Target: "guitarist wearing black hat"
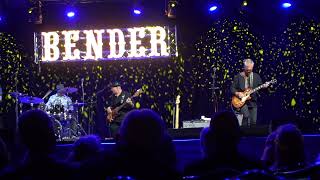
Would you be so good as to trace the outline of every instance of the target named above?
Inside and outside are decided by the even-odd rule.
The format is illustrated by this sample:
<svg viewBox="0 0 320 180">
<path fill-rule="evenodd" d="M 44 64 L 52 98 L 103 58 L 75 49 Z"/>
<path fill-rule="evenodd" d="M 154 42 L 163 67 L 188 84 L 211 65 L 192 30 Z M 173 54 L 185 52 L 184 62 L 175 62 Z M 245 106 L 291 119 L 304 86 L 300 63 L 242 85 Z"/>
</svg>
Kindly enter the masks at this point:
<svg viewBox="0 0 320 180">
<path fill-rule="evenodd" d="M 107 117 L 107 122 L 109 123 L 110 131 L 110 135 L 115 138 L 118 133 L 119 129 L 120 126 L 123 119 L 127 112 L 131 111 L 134 107 L 134 105 L 129 93 L 126 91 L 122 90 L 121 85 L 119 82 L 116 81 L 111 84 L 110 88 L 112 92 L 112 96 L 111 94 L 109 101 L 107 103 L 108 106 L 106 110 L 108 114 Z"/>
</svg>

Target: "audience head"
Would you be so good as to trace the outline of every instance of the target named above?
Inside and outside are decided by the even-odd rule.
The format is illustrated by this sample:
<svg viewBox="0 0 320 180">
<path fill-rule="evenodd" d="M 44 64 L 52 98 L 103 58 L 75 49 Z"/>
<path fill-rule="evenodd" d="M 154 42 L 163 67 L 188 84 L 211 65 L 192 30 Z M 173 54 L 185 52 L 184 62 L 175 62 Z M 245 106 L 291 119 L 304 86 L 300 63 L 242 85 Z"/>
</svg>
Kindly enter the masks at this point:
<svg viewBox="0 0 320 180">
<path fill-rule="evenodd" d="M 200 140 L 202 152 L 205 158 L 216 157 L 218 152 L 221 156 L 221 153 L 228 153 L 237 151 L 237 146 L 240 139 L 240 128 L 237 119 L 233 112 L 223 111 L 225 112 L 220 112 L 214 115 L 210 123 L 210 127 L 204 128 L 201 132 L 200 136 Z"/>
<path fill-rule="evenodd" d="M 161 146 L 167 135 L 164 121 L 161 118 L 157 113 L 152 110 L 148 109 L 143 109 L 139 110 L 134 110 L 128 113 L 122 123 L 120 130 L 120 145 L 124 145 L 131 148 L 145 149 L 152 148 L 156 148 Z"/>
<path fill-rule="evenodd" d="M 0 136 L 0 170 L 6 166 L 8 162 L 9 157 L 6 144 L 5 143 Z"/>
<path fill-rule="evenodd" d="M 88 135 L 80 138 L 75 142 L 73 146 L 73 150 L 71 160 L 78 161 L 80 161 L 88 159 L 98 154 L 101 150 L 101 142 L 99 137 L 94 135 Z"/>
<path fill-rule="evenodd" d="M 291 167 L 297 167 L 302 165 L 300 164 L 304 164 L 305 160 L 304 145 L 303 137 L 300 130 L 294 125 L 292 124 L 286 124 L 279 127 L 276 132 L 277 134 L 275 140 L 275 164 L 276 168 L 286 167 L 290 168 Z"/>
<path fill-rule="evenodd" d="M 27 148 L 30 152 L 30 153 L 34 152 L 35 153 L 48 153 L 52 151 L 54 149 L 56 141 L 52 122 L 50 118 L 44 111 L 40 110 L 31 110 L 22 114 L 19 118 L 18 129 L 19 127 L 19 134 L 22 142 Z"/>
<path fill-rule="evenodd" d="M 220 112 L 214 115 L 210 123 L 210 130 L 211 128 L 213 135 L 214 133 L 215 141 L 218 143 L 226 144 L 227 143 L 231 145 L 232 144 L 236 145 L 239 142 L 241 135 L 240 127 L 237 119 L 234 113 L 227 111 L 223 111 L 225 112 Z"/>
<path fill-rule="evenodd" d="M 208 133 L 212 133 L 211 132 L 209 127 L 204 127 L 206 128 L 203 128 L 200 134 L 200 142 L 202 154 L 205 157 L 207 157 L 212 148 L 213 148 L 211 143 L 210 142 L 210 137 L 207 137 L 211 135 Z"/>
<path fill-rule="evenodd" d="M 264 149 L 262 155 L 260 159 L 262 163 L 262 165 L 266 167 L 267 168 L 273 165 L 275 157 L 275 139 L 277 135 L 277 134 L 274 130 L 273 132 L 269 134 L 266 140 Z"/>
</svg>

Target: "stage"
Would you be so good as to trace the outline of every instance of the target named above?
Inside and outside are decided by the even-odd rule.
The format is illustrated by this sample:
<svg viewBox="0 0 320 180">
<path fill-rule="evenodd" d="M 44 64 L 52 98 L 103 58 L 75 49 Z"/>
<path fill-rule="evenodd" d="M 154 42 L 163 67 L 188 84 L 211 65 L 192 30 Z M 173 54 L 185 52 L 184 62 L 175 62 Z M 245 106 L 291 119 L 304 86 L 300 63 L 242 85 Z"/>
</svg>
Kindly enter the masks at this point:
<svg viewBox="0 0 320 180">
<path fill-rule="evenodd" d="M 75 140 L 88 134 L 94 134 L 102 138 L 103 149 L 112 149 L 115 145 L 115 140 L 106 138 L 111 136 L 111 119 L 107 115 L 117 114 L 115 110 L 122 110 L 124 115 L 132 109 L 151 109 L 160 116 L 173 139 L 180 168 L 194 160 L 201 158 L 201 154 L 199 138 L 202 127 L 207 127 L 215 113 L 236 109 L 232 103 L 235 96 L 243 96 L 248 88 L 252 88 L 250 92 L 242 102 L 257 108 L 250 108 L 252 124 L 258 124 L 258 127 L 241 127 L 242 135 L 239 149 L 245 154 L 258 160 L 263 151 L 265 141 L 272 128 L 289 123 L 295 124 L 304 135 L 305 150 L 307 162 L 312 162 L 320 152 L 320 11 L 315 7 L 320 7 L 320 1 L 308 0 L 286 3 L 278 1 L 218 1 L 213 5 L 208 1 L 190 0 L 186 1 L 178 0 L 98 0 L 75 1 L 55 0 L 47 0 L 27 1 L 9 0 L 0 2 L 0 136 L 6 143 L 13 163 L 23 159 L 18 134 L 19 115 L 30 109 L 41 109 L 48 112 L 53 123 L 55 136 L 57 137 L 57 155 L 62 158 L 67 157 Z M 121 97 L 120 103 L 111 102 L 117 97 Z M 41 135 L 36 134 L 34 139 L 40 142 Z M 126 110 L 125 105 L 131 105 Z"/>
<path fill-rule="evenodd" d="M 182 139 L 175 139 L 174 142 L 176 149 L 176 153 L 179 167 L 181 168 L 185 165 L 197 159 L 201 158 L 200 143 L 199 138 L 184 138 L 186 139 L 180 138 Z M 239 146 L 240 151 L 244 154 L 249 156 L 255 159 L 259 160 L 262 154 L 266 137 L 267 136 L 246 136 L 241 139 Z M 316 134 L 311 134 L 307 135 L 304 135 L 305 152 L 307 161 L 308 163 L 312 163 L 316 158 L 320 150 L 320 135 Z M 72 147 L 72 142 L 67 143 L 65 142 L 62 144 L 57 144 L 57 155 L 62 158 L 66 158 Z M 111 149 L 115 147 L 115 142 L 111 140 L 104 140 L 102 144 L 103 149 Z"/>
</svg>

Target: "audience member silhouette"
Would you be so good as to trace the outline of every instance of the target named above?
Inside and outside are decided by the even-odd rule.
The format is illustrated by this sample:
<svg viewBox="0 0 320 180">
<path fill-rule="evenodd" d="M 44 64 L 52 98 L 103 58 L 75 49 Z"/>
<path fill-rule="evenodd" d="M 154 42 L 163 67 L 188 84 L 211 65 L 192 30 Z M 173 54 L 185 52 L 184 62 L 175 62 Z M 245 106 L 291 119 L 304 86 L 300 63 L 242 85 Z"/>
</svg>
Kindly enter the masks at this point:
<svg viewBox="0 0 320 180">
<path fill-rule="evenodd" d="M 256 168 L 258 164 L 246 157 L 245 157 L 238 152 L 238 144 L 240 140 L 241 136 L 240 128 L 236 117 L 233 112 L 224 111 L 216 114 L 212 119 L 210 123 L 210 127 L 204 129 L 201 133 L 201 146 L 204 158 L 199 161 L 195 162 L 191 164 L 185 168 L 185 175 L 207 176 L 211 174 L 213 178 L 218 171 L 221 175 L 221 170 L 225 171 L 229 171 L 229 175 L 233 175 L 241 171 L 248 169 Z M 228 175 L 226 172 L 225 175 Z"/>
<path fill-rule="evenodd" d="M 134 110 L 128 113 L 123 122 L 120 128 L 120 138 L 117 144 L 117 149 L 121 157 L 120 164 L 121 174 L 133 176 L 138 179 L 169 179 L 178 177 L 178 174 L 176 170 L 176 158 L 174 146 L 171 138 L 166 131 L 165 122 L 161 119 L 159 115 L 152 110 L 148 109 L 144 109 L 140 110 Z"/>
<path fill-rule="evenodd" d="M 269 134 L 266 140 L 264 149 L 260 160 L 262 165 L 265 169 L 269 169 L 272 164 L 274 163 L 275 159 L 275 140 L 278 132 L 274 131 L 273 132 Z"/>
<path fill-rule="evenodd" d="M 81 162 L 95 157 L 98 156 L 102 149 L 101 144 L 100 138 L 98 136 L 92 135 L 88 135 L 86 136 L 80 137 L 73 145 L 73 149 L 68 158 L 68 161 L 73 162 Z"/>
<path fill-rule="evenodd" d="M 0 170 L 4 168 L 6 165 L 7 167 L 9 157 L 6 144 L 5 143 L 0 136 Z"/>
<path fill-rule="evenodd" d="M 278 128 L 276 132 L 275 145 L 275 149 L 274 162 L 270 169 L 273 171 L 281 172 L 282 171 L 287 171 L 296 170 L 305 167 L 305 161 L 304 142 L 303 137 L 300 130 L 294 125 L 292 124 L 287 124 L 279 127 Z"/>
<path fill-rule="evenodd" d="M 5 169 L 1 176 L 0 174 L 0 179 L 68 179 L 72 178 L 74 173 L 76 169 L 61 161 L 56 160 L 56 158 L 52 155 L 55 149 L 55 136 L 52 123 L 48 115 L 44 112 L 40 110 L 31 110 L 24 113 L 20 116 L 18 126 L 19 130 L 19 135 L 21 142 L 26 148 L 26 154 L 25 158 L 18 167 L 13 168 L 13 167 Z"/>
</svg>

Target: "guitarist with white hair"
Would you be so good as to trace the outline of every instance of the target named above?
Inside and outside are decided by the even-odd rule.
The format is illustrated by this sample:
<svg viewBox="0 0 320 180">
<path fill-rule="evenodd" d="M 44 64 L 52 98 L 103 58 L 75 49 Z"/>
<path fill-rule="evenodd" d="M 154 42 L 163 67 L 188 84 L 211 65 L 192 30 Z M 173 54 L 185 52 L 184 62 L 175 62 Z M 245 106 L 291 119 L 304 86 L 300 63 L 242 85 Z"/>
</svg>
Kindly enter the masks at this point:
<svg viewBox="0 0 320 180">
<path fill-rule="evenodd" d="M 246 59 L 243 61 L 244 65 L 243 71 L 236 75 L 235 76 L 232 83 L 231 88 L 231 92 L 233 96 L 232 103 L 234 103 L 234 98 L 239 101 L 241 105 L 237 106 L 233 106 L 233 108 L 243 114 L 242 126 L 255 126 L 257 121 L 257 101 L 258 95 L 256 91 L 255 91 L 251 93 L 250 90 L 259 88 L 258 89 L 267 87 L 270 83 L 266 83 L 262 85 L 262 81 L 260 75 L 256 73 L 253 72 L 254 62 L 250 59 Z M 250 92 L 249 95 L 247 95 L 249 94 L 245 92 Z"/>
</svg>

